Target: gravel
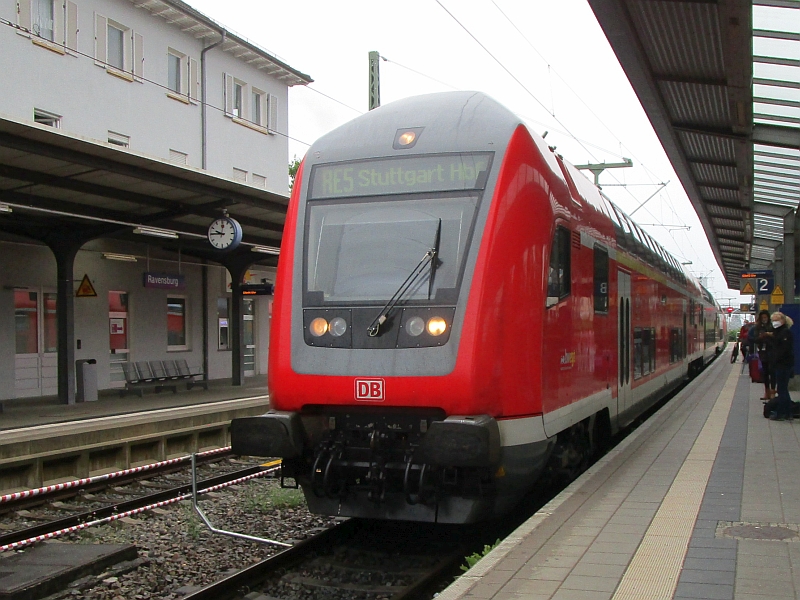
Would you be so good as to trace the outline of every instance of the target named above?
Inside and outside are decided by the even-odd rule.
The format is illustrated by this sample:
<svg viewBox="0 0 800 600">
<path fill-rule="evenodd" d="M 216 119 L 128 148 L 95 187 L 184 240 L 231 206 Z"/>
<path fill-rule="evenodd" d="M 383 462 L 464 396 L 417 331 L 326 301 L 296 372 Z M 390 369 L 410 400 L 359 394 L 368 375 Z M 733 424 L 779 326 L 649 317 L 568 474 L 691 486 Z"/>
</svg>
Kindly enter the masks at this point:
<svg viewBox="0 0 800 600">
<path fill-rule="evenodd" d="M 280 551 L 281 547 L 251 542 L 210 533 L 192 509 L 191 500 L 180 503 L 64 537 L 61 541 L 82 544 L 130 543 L 138 547 L 138 560 L 111 568 L 104 573 L 74 582 L 70 588 L 51 597 L 52 600 L 67 598 L 83 598 L 88 600 L 177 599 Z M 277 479 L 261 478 L 201 496 L 200 507 L 215 527 L 288 543 L 308 537 L 321 529 L 333 525 L 336 519 L 309 514 L 300 490 L 281 490 Z"/>
</svg>

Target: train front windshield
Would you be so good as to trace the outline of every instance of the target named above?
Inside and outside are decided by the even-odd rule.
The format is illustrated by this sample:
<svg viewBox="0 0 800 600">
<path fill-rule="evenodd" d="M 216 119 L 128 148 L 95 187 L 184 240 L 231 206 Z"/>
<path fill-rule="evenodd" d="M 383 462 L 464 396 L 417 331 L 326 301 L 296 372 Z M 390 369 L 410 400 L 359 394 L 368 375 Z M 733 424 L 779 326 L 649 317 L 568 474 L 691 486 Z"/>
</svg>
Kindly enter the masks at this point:
<svg viewBox="0 0 800 600">
<path fill-rule="evenodd" d="M 419 266 L 420 270 L 403 296 L 403 301 L 454 304 L 478 206 L 491 161 L 491 154 L 481 153 L 376 160 L 316 167 L 313 173 L 306 218 L 305 271 L 306 304 L 381 303 L 388 301 Z M 434 269 L 425 254 L 435 249 L 437 258 Z"/>
</svg>

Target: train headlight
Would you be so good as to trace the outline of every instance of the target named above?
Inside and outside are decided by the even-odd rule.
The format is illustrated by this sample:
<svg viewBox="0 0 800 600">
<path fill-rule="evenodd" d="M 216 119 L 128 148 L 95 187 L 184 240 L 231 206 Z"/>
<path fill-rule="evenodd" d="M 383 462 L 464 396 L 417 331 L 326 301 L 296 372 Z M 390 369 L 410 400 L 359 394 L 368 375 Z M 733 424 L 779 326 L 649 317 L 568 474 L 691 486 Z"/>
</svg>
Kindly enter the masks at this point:
<svg viewBox="0 0 800 600">
<path fill-rule="evenodd" d="M 330 322 L 328 327 L 331 335 L 335 337 L 339 337 L 343 335 L 347 330 L 347 324 L 344 318 L 338 317 L 334 317 Z"/>
<path fill-rule="evenodd" d="M 427 321 L 427 329 L 429 334 L 436 337 L 445 333 L 447 329 L 447 323 L 443 318 L 439 317 L 433 317 Z"/>
<path fill-rule="evenodd" d="M 425 329 L 425 323 L 423 319 L 418 316 L 414 316 L 407 321 L 405 326 L 408 334 L 413 337 L 416 337 L 422 334 Z"/>
<path fill-rule="evenodd" d="M 407 131 L 399 135 L 398 142 L 401 146 L 407 146 L 415 141 L 416 137 L 416 133 L 413 131 Z"/>
<path fill-rule="evenodd" d="M 328 330 L 328 322 L 323 318 L 319 317 L 312 320 L 309 326 L 309 330 L 311 334 L 315 337 L 320 337 L 325 334 Z"/>
</svg>

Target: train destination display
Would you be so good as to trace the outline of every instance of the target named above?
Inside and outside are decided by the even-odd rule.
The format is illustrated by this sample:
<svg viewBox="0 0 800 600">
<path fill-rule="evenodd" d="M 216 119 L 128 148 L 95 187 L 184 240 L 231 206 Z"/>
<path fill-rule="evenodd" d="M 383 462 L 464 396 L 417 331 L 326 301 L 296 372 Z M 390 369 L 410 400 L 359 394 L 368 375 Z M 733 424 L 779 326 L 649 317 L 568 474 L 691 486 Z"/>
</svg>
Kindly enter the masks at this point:
<svg viewBox="0 0 800 600">
<path fill-rule="evenodd" d="M 383 159 L 315 166 L 312 172 L 309 198 L 314 199 L 457 190 L 484 189 L 492 153 L 471 153 L 395 158 Z"/>
</svg>

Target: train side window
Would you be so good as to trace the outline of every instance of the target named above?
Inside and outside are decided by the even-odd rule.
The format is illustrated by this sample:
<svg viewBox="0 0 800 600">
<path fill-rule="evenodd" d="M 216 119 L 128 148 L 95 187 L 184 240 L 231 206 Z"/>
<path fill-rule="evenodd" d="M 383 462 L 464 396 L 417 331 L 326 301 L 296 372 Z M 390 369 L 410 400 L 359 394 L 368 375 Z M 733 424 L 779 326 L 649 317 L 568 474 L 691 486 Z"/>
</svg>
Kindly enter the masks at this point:
<svg viewBox="0 0 800 600">
<path fill-rule="evenodd" d="M 570 270 L 571 247 L 569 230 L 562 226 L 557 226 L 551 249 L 546 306 L 551 307 L 570 294 L 571 268 Z"/>
<path fill-rule="evenodd" d="M 638 379 L 655 371 L 656 363 L 656 341 L 655 328 L 635 328 L 634 333 L 634 379 Z"/>
<path fill-rule="evenodd" d="M 594 248 L 594 311 L 597 313 L 608 313 L 609 301 L 608 291 L 609 283 L 609 257 L 607 249 L 597 245 Z"/>
</svg>

